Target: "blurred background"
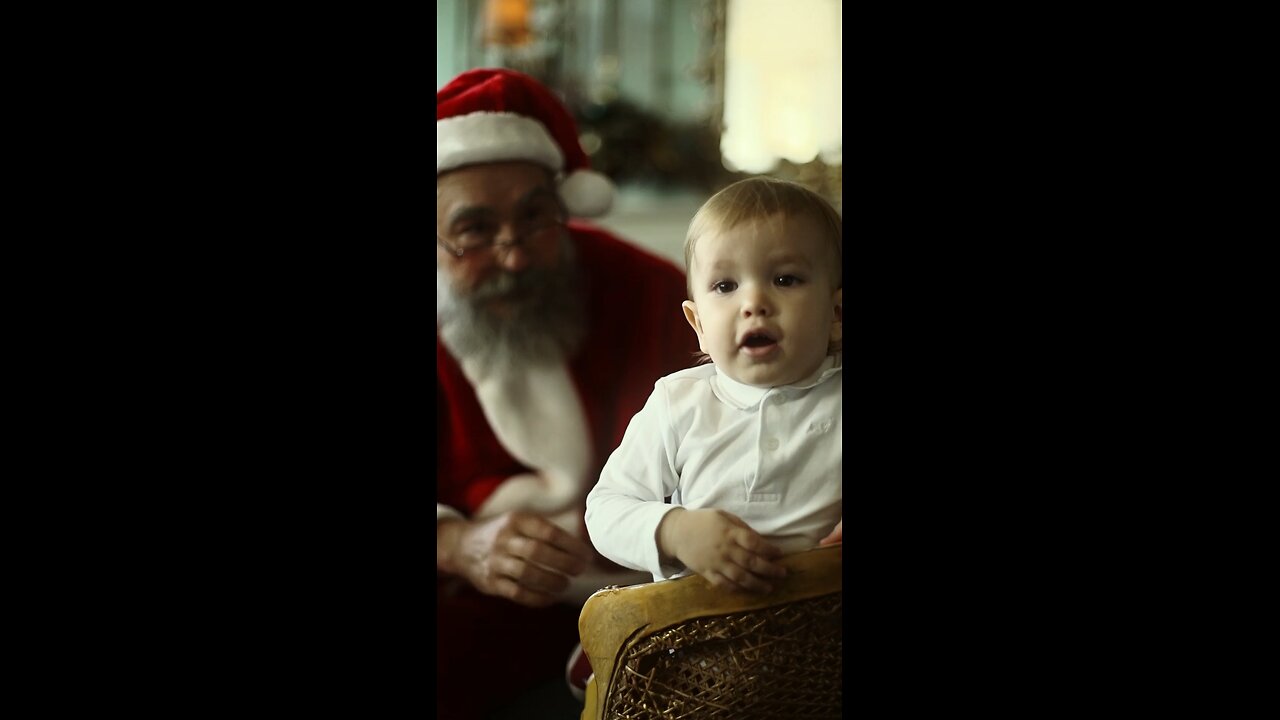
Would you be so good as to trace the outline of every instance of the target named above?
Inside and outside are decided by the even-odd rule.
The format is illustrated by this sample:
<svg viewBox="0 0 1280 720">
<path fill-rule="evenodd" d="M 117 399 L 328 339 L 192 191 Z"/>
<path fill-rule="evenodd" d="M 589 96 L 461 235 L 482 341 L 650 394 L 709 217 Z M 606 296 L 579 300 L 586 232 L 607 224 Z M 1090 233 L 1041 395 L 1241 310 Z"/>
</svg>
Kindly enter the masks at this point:
<svg viewBox="0 0 1280 720">
<path fill-rule="evenodd" d="M 823 195 L 842 212 L 842 145 L 841 0 L 437 0 L 437 91 L 462 71 L 478 67 L 507 67 L 534 75 L 560 96 L 577 119 L 581 141 L 595 169 L 611 177 L 620 191 L 611 211 L 596 222 L 684 267 L 682 244 L 691 216 L 710 195 L 737 179 L 760 173 L 800 182 Z"/>
</svg>

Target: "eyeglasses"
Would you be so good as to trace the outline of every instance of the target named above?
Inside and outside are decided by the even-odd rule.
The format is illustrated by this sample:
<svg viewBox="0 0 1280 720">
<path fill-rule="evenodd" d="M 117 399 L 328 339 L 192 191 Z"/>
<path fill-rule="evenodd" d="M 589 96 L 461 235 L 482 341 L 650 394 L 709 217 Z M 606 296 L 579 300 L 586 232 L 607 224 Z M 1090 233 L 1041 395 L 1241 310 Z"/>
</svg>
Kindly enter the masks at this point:
<svg viewBox="0 0 1280 720">
<path fill-rule="evenodd" d="M 484 219 L 467 221 L 447 238 L 436 231 L 437 242 L 449 252 L 459 258 L 466 256 L 478 256 L 486 252 L 496 252 L 496 248 L 508 249 L 514 246 L 546 238 L 549 233 L 563 227 L 567 219 L 560 211 L 534 210 L 522 221 L 518 223 L 511 239 L 501 243 L 496 241 L 501 225 L 496 220 Z"/>
</svg>

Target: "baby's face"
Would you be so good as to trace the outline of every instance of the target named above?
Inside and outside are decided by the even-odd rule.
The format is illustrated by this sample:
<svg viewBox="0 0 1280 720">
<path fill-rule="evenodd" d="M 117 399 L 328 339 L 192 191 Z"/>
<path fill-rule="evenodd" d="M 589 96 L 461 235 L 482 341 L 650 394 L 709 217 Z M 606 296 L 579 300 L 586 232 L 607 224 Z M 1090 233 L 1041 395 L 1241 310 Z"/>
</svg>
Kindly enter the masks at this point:
<svg viewBox="0 0 1280 720">
<path fill-rule="evenodd" d="M 701 349 L 711 357 L 719 371 L 740 382 L 759 387 L 773 387 L 798 382 L 813 374 L 825 359 L 829 341 L 839 338 L 843 294 L 835 286 L 837 260 L 814 218 L 773 216 L 764 220 L 742 224 L 726 232 L 710 232 L 697 240 L 689 270 L 693 300 L 684 302 L 685 316 L 698 335 Z"/>
</svg>

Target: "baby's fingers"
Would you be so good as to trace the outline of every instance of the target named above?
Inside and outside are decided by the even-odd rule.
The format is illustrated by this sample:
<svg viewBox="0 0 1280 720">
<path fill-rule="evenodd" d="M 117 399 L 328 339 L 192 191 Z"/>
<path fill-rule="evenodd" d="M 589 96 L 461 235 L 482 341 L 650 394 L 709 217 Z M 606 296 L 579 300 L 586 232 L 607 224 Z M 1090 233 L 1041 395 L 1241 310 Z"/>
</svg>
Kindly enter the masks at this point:
<svg viewBox="0 0 1280 720">
<path fill-rule="evenodd" d="M 729 555 L 736 565 L 757 576 L 779 578 L 786 576 L 786 569 L 782 566 L 771 561 L 767 558 L 741 548 L 735 548 Z"/>
<path fill-rule="evenodd" d="M 753 554 L 768 558 L 776 558 L 782 555 L 781 549 L 765 540 L 762 536 L 751 530 L 736 532 L 733 537 L 735 543 Z"/>
<path fill-rule="evenodd" d="M 710 571 L 705 576 L 714 586 L 728 590 L 766 593 L 772 591 L 772 586 L 764 580 L 749 572 L 740 566 L 729 564 L 717 571 Z"/>
</svg>

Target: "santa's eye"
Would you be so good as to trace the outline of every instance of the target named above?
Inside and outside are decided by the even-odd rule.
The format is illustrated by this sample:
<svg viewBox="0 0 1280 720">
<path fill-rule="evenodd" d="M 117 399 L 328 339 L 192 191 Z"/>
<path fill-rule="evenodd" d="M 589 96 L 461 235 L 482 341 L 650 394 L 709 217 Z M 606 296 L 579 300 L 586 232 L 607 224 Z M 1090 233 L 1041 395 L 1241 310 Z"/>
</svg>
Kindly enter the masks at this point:
<svg viewBox="0 0 1280 720">
<path fill-rule="evenodd" d="M 714 293 L 721 294 L 731 292 L 737 288 L 737 283 L 733 281 L 725 280 L 721 281 L 718 281 L 712 285 L 712 290 Z"/>
<path fill-rule="evenodd" d="M 775 278 L 775 284 L 781 287 L 791 287 L 799 284 L 803 281 L 795 275 L 781 275 Z"/>
<path fill-rule="evenodd" d="M 470 248 L 480 247 L 490 244 L 497 231 L 496 224 L 488 221 L 475 221 L 463 224 L 457 227 L 454 232 L 453 243 L 459 247 Z"/>
</svg>

